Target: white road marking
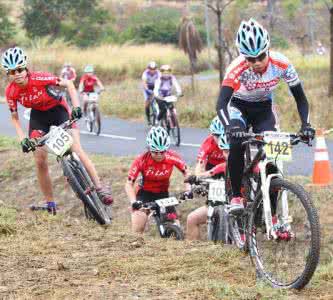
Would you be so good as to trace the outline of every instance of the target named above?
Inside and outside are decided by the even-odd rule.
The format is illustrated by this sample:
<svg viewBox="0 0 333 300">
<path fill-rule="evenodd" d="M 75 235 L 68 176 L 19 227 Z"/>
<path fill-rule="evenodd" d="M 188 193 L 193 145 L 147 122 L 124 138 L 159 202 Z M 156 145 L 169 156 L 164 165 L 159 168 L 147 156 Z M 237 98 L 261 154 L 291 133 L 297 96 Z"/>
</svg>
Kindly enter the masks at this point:
<svg viewBox="0 0 333 300">
<path fill-rule="evenodd" d="M 198 144 L 186 143 L 182 143 L 179 145 L 183 146 L 194 147 L 198 147 L 198 148 L 202 145 Z"/>
<path fill-rule="evenodd" d="M 134 137 L 121 136 L 117 135 L 105 134 L 101 133 L 99 136 L 111 138 L 117 139 L 130 140 L 136 140 L 136 138 Z M 95 135 L 97 134 L 86 131 L 80 131 L 81 134 L 91 135 Z"/>
</svg>

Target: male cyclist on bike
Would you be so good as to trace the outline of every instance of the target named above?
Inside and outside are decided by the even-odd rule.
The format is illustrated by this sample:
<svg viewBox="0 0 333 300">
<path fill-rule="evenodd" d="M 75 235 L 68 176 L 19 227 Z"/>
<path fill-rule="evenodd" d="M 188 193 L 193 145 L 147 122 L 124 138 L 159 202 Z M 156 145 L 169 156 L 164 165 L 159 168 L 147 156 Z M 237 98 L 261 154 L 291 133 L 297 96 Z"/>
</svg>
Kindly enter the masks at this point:
<svg viewBox="0 0 333 300">
<path fill-rule="evenodd" d="M 156 97 L 159 107 L 160 111 L 157 119 L 158 119 L 159 122 L 165 116 L 167 109 L 165 101 L 162 100 L 162 98 L 166 97 L 171 95 L 173 87 L 175 88 L 178 97 L 182 96 L 182 91 L 180 86 L 176 78 L 172 73 L 171 67 L 168 65 L 162 65 L 160 69 L 161 74 L 160 78 L 157 79 L 155 83 L 154 92 L 154 96 Z"/>
<path fill-rule="evenodd" d="M 10 82 L 6 89 L 6 97 L 9 108 L 11 112 L 11 119 L 21 143 L 22 151 L 26 153 L 31 149 L 35 150 L 34 155 L 37 171 L 37 175 L 40 187 L 46 202 L 45 208 L 50 212 L 55 212 L 56 206 L 53 195 L 51 180 L 48 169 L 47 156 L 47 152 L 42 148 L 34 149 L 34 144 L 30 138 L 40 137 L 42 133 L 47 133 L 52 125 L 59 125 L 71 118 L 73 119 L 80 118 L 82 114 L 75 88 L 72 81 L 58 78 L 52 74 L 44 72 L 36 72 L 30 71 L 27 67 L 27 57 L 22 49 L 18 47 L 6 49 L 3 55 L 1 63 L 6 72 Z M 72 128 L 72 134 L 74 142 L 72 149 L 77 153 L 90 175 L 97 188 L 101 200 L 106 204 L 112 204 L 112 197 L 109 191 L 102 189 L 101 183 L 94 166 L 86 154 L 81 147 L 79 132 L 76 128 Z M 26 137 L 21 125 L 17 109 L 18 102 L 26 108 L 32 108 L 29 124 L 29 138 Z M 72 113 L 57 87 L 66 87 L 73 102 L 74 107 Z"/>
<path fill-rule="evenodd" d="M 91 65 L 87 65 L 84 69 L 84 75 L 81 77 L 79 87 L 79 91 L 82 96 L 83 100 L 83 110 L 85 118 L 87 114 L 87 109 L 88 103 L 89 93 L 93 93 L 97 91 L 95 90 L 96 85 L 99 89 L 98 91 L 99 93 L 104 90 L 104 86 L 98 78 L 94 73 L 94 67 Z"/>
<path fill-rule="evenodd" d="M 159 199 L 169 197 L 169 187 L 170 179 L 174 166 L 185 176 L 187 175 L 187 167 L 185 163 L 175 151 L 168 150 L 170 146 L 170 138 L 164 128 L 160 127 L 152 127 L 147 136 L 147 143 L 149 150 L 138 156 L 132 164 L 128 174 L 128 179 L 125 185 L 125 191 L 131 203 L 132 209 L 131 220 L 132 218 L 132 229 L 134 232 L 143 233 L 148 218 L 146 213 L 140 209 L 142 208 L 142 204 L 146 202 L 151 202 Z M 140 173 L 142 177 L 138 192 L 135 191 L 135 182 Z M 192 198 L 192 192 L 185 192 L 185 197 Z M 176 218 L 175 210 L 172 209 L 167 212 L 173 214 Z M 187 183 L 184 188 L 189 189 L 190 187 Z"/>
<path fill-rule="evenodd" d="M 222 122 L 226 128 L 228 136 L 230 137 L 230 154 L 228 160 L 233 196 L 231 203 L 231 211 L 236 214 L 242 213 L 244 208 L 243 199 L 241 196 L 241 183 L 244 166 L 244 153 L 245 149 L 242 145 L 242 138 L 250 125 L 255 133 L 259 133 L 265 131 L 276 131 L 276 119 L 272 109 L 272 100 L 271 95 L 281 78 L 287 83 L 291 92 L 295 99 L 302 125 L 301 126 L 300 132 L 305 139 L 314 139 L 315 132 L 309 121 L 309 107 L 308 102 L 298 75 L 293 66 L 283 54 L 277 52 L 269 51 L 270 40 L 269 35 L 265 28 L 253 19 L 241 22 L 237 35 L 236 44 L 241 55 L 234 60 L 228 68 L 224 79 L 222 85 L 217 103 L 217 112 Z"/>
<path fill-rule="evenodd" d="M 217 179 L 225 175 L 226 171 L 226 163 L 229 152 L 229 145 L 226 137 L 224 128 L 218 117 L 215 117 L 212 121 L 209 129 L 211 133 L 205 140 L 200 147 L 195 170 L 195 175 L 198 177 L 202 176 L 215 178 Z M 202 206 L 190 213 L 187 218 L 187 238 L 191 240 L 199 239 L 200 235 L 200 225 L 205 224 L 207 220 L 207 206 Z"/>
<path fill-rule="evenodd" d="M 157 68 L 157 66 L 156 62 L 152 61 L 148 64 L 148 65 L 146 70 L 143 72 L 142 77 L 142 81 L 144 90 L 145 108 L 145 112 L 147 120 L 148 126 L 152 125 L 151 124 L 150 115 L 150 103 L 152 99 L 156 80 L 160 77 L 160 72 Z"/>
</svg>

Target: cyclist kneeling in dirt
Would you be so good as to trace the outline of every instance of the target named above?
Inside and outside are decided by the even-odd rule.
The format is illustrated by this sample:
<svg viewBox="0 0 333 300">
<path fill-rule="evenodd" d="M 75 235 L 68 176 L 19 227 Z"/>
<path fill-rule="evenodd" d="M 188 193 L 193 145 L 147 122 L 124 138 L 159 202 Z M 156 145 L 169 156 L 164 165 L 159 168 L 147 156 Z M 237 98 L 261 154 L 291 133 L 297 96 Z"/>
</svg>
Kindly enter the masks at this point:
<svg viewBox="0 0 333 300">
<path fill-rule="evenodd" d="M 133 232 L 143 233 L 148 217 L 146 213 L 141 208 L 144 203 L 151 202 L 163 198 L 169 197 L 169 190 L 170 179 L 174 166 L 185 176 L 187 176 L 187 167 L 185 163 L 176 152 L 169 150 L 170 144 L 170 138 L 164 128 L 160 127 L 152 127 L 147 136 L 148 151 L 138 156 L 132 164 L 128 174 L 128 179 L 125 185 L 125 191 L 131 203 L 132 211 L 131 216 Z M 142 177 L 137 194 L 135 190 L 135 183 L 139 173 Z M 177 218 L 176 212 L 174 208 L 170 208 L 167 212 L 170 218 Z M 185 188 L 188 192 L 183 193 L 185 197 L 189 198 L 193 197 L 190 191 L 190 186 L 186 183 Z"/>
<path fill-rule="evenodd" d="M 154 95 L 157 100 L 158 105 L 160 110 L 158 117 L 157 116 L 158 121 L 159 121 L 164 118 L 164 117 L 166 113 L 167 109 L 165 101 L 164 101 L 160 99 L 169 96 L 171 96 L 173 87 L 175 88 L 177 97 L 181 97 L 182 95 L 182 91 L 180 86 L 176 78 L 172 73 L 171 67 L 168 65 L 162 65 L 160 68 L 161 75 L 160 76 L 155 82 L 154 93 Z"/>
<path fill-rule="evenodd" d="M 215 117 L 212 121 L 210 127 L 210 135 L 205 140 L 200 147 L 195 170 L 195 175 L 198 177 L 202 176 L 205 177 L 211 177 L 215 179 L 221 178 L 225 175 L 227 162 L 229 151 L 229 145 L 226 138 L 224 127 L 218 117 Z M 191 240 L 199 239 L 200 235 L 200 225 L 205 224 L 207 220 L 207 206 L 202 206 L 190 213 L 187 218 L 187 238 Z"/>
<path fill-rule="evenodd" d="M 56 211 L 56 204 L 54 200 L 53 191 L 47 161 L 47 153 L 43 147 L 36 149 L 33 142 L 30 138 L 37 138 L 41 135 L 49 132 L 50 126 L 54 125 L 57 126 L 70 119 L 79 119 L 82 114 L 75 88 L 71 80 L 61 79 L 52 74 L 44 72 L 36 72 L 30 71 L 27 67 L 27 57 L 22 49 L 18 47 L 6 49 L 3 55 L 1 63 L 6 72 L 10 82 L 6 89 L 6 97 L 9 108 L 11 112 L 11 119 L 21 143 L 22 149 L 25 153 L 35 149 L 34 155 L 37 171 L 37 178 L 46 203 L 42 208 L 54 214 Z M 110 191 L 103 189 L 101 183 L 94 166 L 80 145 L 80 139 L 79 130 L 74 126 L 71 131 L 74 142 L 72 148 L 77 154 L 87 170 L 95 185 L 98 193 L 102 201 L 106 204 L 111 204 L 113 200 Z M 29 124 L 29 138 L 26 137 L 20 122 L 17 107 L 18 102 L 25 107 L 32 109 Z M 73 109 L 72 112 L 58 87 L 66 87 L 73 103 Z"/>
<path fill-rule="evenodd" d="M 98 93 L 104 91 L 104 87 L 100 80 L 98 78 L 94 73 L 94 67 L 91 65 L 87 65 L 84 69 L 84 75 L 81 77 L 79 85 L 79 91 L 82 97 L 83 101 L 83 110 L 85 118 L 87 114 L 87 109 L 88 103 L 89 93 L 93 93 L 97 92 L 95 87 L 97 86 L 99 88 Z"/>
</svg>

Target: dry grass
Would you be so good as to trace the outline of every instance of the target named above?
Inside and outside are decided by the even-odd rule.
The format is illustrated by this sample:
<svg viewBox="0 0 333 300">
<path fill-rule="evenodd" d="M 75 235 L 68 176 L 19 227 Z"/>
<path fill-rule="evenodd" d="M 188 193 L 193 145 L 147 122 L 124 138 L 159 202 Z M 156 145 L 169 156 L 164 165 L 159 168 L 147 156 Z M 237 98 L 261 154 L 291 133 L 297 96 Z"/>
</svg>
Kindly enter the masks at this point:
<svg viewBox="0 0 333 300">
<path fill-rule="evenodd" d="M 65 184 L 57 163 L 51 158 L 51 172 L 57 197 L 61 210 L 57 216 L 53 217 L 43 214 L 32 214 L 27 209 L 27 205 L 40 199 L 32 161 L 27 158 L 23 160 L 18 150 L 0 151 L 0 187 L 2 192 L 0 198 L 0 266 L 2 271 L 0 275 L 0 298 L 13 299 L 204 299 L 330 299 L 332 292 L 333 267 L 332 263 L 333 249 L 332 235 L 333 213 L 331 202 L 332 189 L 322 189 L 313 193 L 314 201 L 320 209 L 320 215 L 323 231 L 321 263 L 310 285 L 301 292 L 272 289 L 262 284 L 256 284 L 254 271 L 250 263 L 249 258 L 231 247 L 223 247 L 203 241 L 193 242 L 186 241 L 180 242 L 163 240 L 150 233 L 143 236 L 134 235 L 129 230 L 129 215 L 123 186 L 128 168 L 132 158 L 120 158 L 101 156 L 92 157 L 100 174 L 106 183 L 110 183 L 112 176 L 112 185 L 116 201 L 114 205 L 114 223 L 108 228 L 104 228 L 84 219 L 80 203 Z M 181 206 L 182 225 L 189 211 L 202 204 L 200 200 Z M 181 176 L 176 171 L 172 183 L 172 190 L 181 190 Z M 294 178 L 297 182 L 303 182 L 308 179 Z M 1 225 L 6 223 L 4 232 Z"/>
</svg>

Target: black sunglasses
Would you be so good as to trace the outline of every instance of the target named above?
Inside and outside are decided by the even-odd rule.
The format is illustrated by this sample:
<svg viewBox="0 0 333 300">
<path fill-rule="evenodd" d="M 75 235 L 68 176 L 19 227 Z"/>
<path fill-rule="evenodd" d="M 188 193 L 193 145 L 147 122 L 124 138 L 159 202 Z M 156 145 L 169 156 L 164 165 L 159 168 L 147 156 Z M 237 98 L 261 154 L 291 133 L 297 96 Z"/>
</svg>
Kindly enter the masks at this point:
<svg viewBox="0 0 333 300">
<path fill-rule="evenodd" d="M 165 154 L 166 151 L 150 151 L 152 154 L 157 155 L 161 155 Z"/>
<path fill-rule="evenodd" d="M 8 70 L 7 73 L 7 75 L 14 75 L 17 73 L 15 72 L 21 73 L 27 69 L 25 68 L 19 68 L 12 70 Z"/>
<path fill-rule="evenodd" d="M 267 52 L 265 52 L 263 53 L 257 57 L 256 58 L 250 57 L 245 57 L 246 60 L 251 63 L 254 63 L 258 61 L 260 62 L 264 60 L 267 56 Z"/>
</svg>

